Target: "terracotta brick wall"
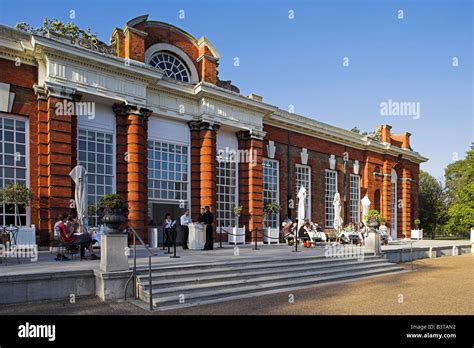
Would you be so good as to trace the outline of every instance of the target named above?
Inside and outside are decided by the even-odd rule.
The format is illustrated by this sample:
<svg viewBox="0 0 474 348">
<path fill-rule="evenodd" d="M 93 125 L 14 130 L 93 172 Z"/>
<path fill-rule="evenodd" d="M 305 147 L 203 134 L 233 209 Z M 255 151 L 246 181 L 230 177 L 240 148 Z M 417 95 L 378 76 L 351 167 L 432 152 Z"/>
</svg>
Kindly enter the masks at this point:
<svg viewBox="0 0 474 348">
<path fill-rule="evenodd" d="M 397 218 L 398 232 L 399 237 L 409 236 L 412 221 L 418 213 L 418 181 L 419 165 L 403 159 L 396 165 L 397 157 L 352 148 L 273 126 L 264 124 L 264 129 L 267 134 L 265 138 L 265 146 L 269 140 L 274 140 L 276 148 L 275 159 L 279 161 L 280 175 L 280 204 L 282 208 L 279 218 L 283 219 L 288 215 L 287 204 L 287 155 L 288 133 L 290 131 L 290 195 L 296 205 L 296 186 L 295 165 L 301 163 L 300 152 L 303 147 L 308 150 L 308 164 L 311 168 L 311 211 L 312 220 L 325 225 L 325 170 L 329 168 L 329 155 L 333 153 L 336 157 L 336 167 L 338 175 L 338 190 L 341 195 L 344 222 L 350 221 L 350 174 L 353 173 L 354 161 L 358 160 L 360 165 L 359 174 L 361 178 L 361 199 L 367 193 L 374 209 L 375 192 L 380 191 L 380 212 L 391 225 L 392 219 Z M 391 185 L 390 176 L 373 175 L 373 171 L 378 171 L 382 174 L 390 174 L 392 168 L 396 168 L 398 175 L 397 198 L 402 200 L 402 208 L 398 208 L 398 217 L 391 217 Z M 346 202 L 343 201 L 343 155 L 346 151 L 349 155 L 349 160 L 346 167 Z M 413 182 L 399 179 L 408 175 L 417 181 Z M 296 209 L 292 209 L 291 214 L 294 220 Z M 264 155 L 268 156 L 265 149 Z"/>
<path fill-rule="evenodd" d="M 137 24 L 130 30 L 126 28 L 124 32 L 117 30 L 114 37 L 118 43 L 117 48 L 117 56 L 124 58 L 128 58 L 144 62 L 145 52 L 149 47 L 157 43 L 166 43 L 175 46 L 183 51 L 191 60 L 198 73 L 199 81 L 205 81 L 214 84 L 216 83 L 216 77 L 217 65 L 215 59 L 210 59 L 206 56 L 214 57 L 207 46 L 198 48 L 194 40 L 176 28 L 163 23 L 149 22 L 142 22 Z M 203 55 L 203 59 L 198 60 Z"/>
<path fill-rule="evenodd" d="M 135 229 L 146 242 L 148 234 L 147 232 L 148 212 L 148 163 L 147 157 L 148 127 L 148 118 L 152 112 L 145 109 L 138 111 L 126 106 L 115 104 L 114 111 L 116 115 L 116 135 L 117 139 L 116 158 L 117 169 L 116 180 L 117 193 L 121 195 L 127 202 L 129 213 L 129 225 Z"/>
<path fill-rule="evenodd" d="M 71 212 L 71 201 L 74 197 L 74 185 L 69 175 L 76 162 L 77 119 L 76 115 L 58 114 L 57 109 L 57 103 L 63 103 L 62 99 L 45 95 L 40 93 L 38 104 L 38 155 L 37 160 L 38 206 L 38 215 L 37 220 L 32 214 L 32 223 L 37 223 L 40 245 L 47 245 L 53 240 L 52 229 L 60 213 L 64 212 Z M 30 159 L 30 166 L 34 171 L 35 163 L 34 159 Z"/>
<path fill-rule="evenodd" d="M 253 138 L 247 131 L 238 132 L 238 146 L 239 150 L 244 150 L 248 151 L 247 161 L 238 164 L 239 192 L 239 204 L 243 207 L 239 221 L 240 225 L 245 225 L 248 231 L 257 230 L 261 232 L 263 228 L 263 174 L 262 170 L 263 152 L 263 141 L 257 138 Z M 247 241 L 255 240 L 253 236 L 247 234 Z M 262 240 L 262 235 L 258 232 L 256 240 Z"/>
<path fill-rule="evenodd" d="M 208 205 L 215 216 L 216 209 L 216 132 L 218 127 L 205 122 L 190 122 L 191 134 L 191 189 L 192 209 L 191 213 L 193 219 L 197 219 L 200 211 L 200 207 Z"/>
</svg>

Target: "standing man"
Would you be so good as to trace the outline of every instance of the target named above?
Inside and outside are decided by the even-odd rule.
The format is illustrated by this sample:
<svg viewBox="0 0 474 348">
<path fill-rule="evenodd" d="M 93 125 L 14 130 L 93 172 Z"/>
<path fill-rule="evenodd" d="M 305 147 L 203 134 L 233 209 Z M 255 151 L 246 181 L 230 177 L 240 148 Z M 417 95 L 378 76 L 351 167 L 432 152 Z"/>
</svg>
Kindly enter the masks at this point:
<svg viewBox="0 0 474 348">
<path fill-rule="evenodd" d="M 189 215 L 189 209 L 185 209 L 184 213 L 181 217 L 180 220 L 181 230 L 183 235 L 182 246 L 183 250 L 187 250 L 188 248 L 188 243 L 189 229 L 188 225 L 192 222 L 192 220 Z"/>
<path fill-rule="evenodd" d="M 214 241 L 213 240 L 213 230 L 212 225 L 214 217 L 212 213 L 210 211 L 210 207 L 205 205 L 204 209 L 204 213 L 200 214 L 198 222 L 202 222 L 205 226 L 206 236 L 206 242 L 203 250 L 213 250 Z"/>
</svg>

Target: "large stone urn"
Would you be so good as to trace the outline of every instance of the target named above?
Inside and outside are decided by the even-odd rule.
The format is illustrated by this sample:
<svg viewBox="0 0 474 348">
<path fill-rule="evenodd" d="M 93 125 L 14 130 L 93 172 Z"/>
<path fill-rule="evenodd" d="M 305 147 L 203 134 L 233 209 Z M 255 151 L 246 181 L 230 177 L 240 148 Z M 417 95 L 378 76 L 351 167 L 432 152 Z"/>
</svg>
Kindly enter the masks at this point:
<svg viewBox="0 0 474 348">
<path fill-rule="evenodd" d="M 102 220 L 108 228 L 108 234 L 124 234 L 123 230 L 120 230 L 120 226 L 127 220 L 126 215 L 126 210 L 123 208 L 104 208 L 104 214 Z"/>
</svg>

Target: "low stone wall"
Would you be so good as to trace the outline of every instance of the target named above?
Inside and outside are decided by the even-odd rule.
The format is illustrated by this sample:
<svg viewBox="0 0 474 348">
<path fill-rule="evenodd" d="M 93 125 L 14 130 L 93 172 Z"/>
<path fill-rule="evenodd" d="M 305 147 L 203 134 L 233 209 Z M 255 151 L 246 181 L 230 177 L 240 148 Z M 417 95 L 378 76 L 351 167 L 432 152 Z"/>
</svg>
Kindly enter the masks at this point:
<svg viewBox="0 0 474 348">
<path fill-rule="evenodd" d="M 132 292 L 133 282 L 131 278 L 132 271 L 102 273 L 102 272 L 90 270 L 84 270 L 80 271 L 70 271 L 49 273 L 14 275 L 0 277 L 0 304 L 24 303 L 37 301 L 60 300 L 64 299 L 70 302 L 72 295 L 76 298 L 83 296 L 97 296 L 103 300 L 112 300 L 124 298 L 125 292 L 125 287 L 127 284 L 127 297 L 132 296 Z"/>
<path fill-rule="evenodd" d="M 417 259 L 432 258 L 446 256 L 451 256 L 460 255 L 464 254 L 471 253 L 473 249 L 471 244 L 467 244 L 463 245 L 446 246 L 430 247 L 414 247 L 411 251 L 410 247 L 405 248 L 401 249 L 391 250 L 387 250 L 382 252 L 381 256 L 386 258 L 390 262 L 396 263 L 405 262 L 410 262 L 411 259 L 415 260 Z"/>
<path fill-rule="evenodd" d="M 27 302 L 64 299 L 69 301 L 72 294 L 76 297 L 95 295 L 95 278 L 93 270 L 85 270 L 81 271 L 72 271 L 49 273 L 16 275 L 0 277 L 0 304 Z"/>
</svg>

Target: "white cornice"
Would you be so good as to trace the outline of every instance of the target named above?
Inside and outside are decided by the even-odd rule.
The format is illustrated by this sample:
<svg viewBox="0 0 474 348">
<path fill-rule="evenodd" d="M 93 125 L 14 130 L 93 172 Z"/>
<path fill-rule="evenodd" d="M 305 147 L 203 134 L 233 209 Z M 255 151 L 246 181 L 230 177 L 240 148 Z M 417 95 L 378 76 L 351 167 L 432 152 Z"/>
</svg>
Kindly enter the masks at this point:
<svg viewBox="0 0 474 348">
<path fill-rule="evenodd" d="M 264 124 L 272 125 L 278 127 L 292 130 L 299 133 L 304 134 L 351 147 L 365 151 L 372 151 L 378 153 L 391 155 L 396 157 L 401 154 L 403 158 L 407 159 L 416 163 L 426 162 L 428 159 L 422 156 L 416 152 L 403 149 L 386 144 L 382 144 L 376 141 L 366 139 L 356 133 L 313 120 L 299 115 L 293 114 L 278 110 L 278 112 L 264 118 Z"/>
<path fill-rule="evenodd" d="M 38 36 L 32 36 L 32 45 L 34 49 L 41 47 L 45 49 L 49 49 L 51 53 L 75 59 L 86 59 L 89 63 L 93 62 L 101 66 L 105 65 L 110 68 L 114 68 L 125 73 L 132 74 L 135 78 L 140 77 L 146 79 L 152 79 L 156 80 L 162 78 L 163 74 L 160 70 L 152 67 L 143 63 L 132 60 L 128 60 L 118 57 L 108 55 L 93 51 L 77 46 L 71 44 L 67 44 L 50 39 Z"/>
<path fill-rule="evenodd" d="M 194 91 L 197 97 L 204 96 L 210 96 L 221 99 L 222 101 L 229 102 L 241 107 L 243 106 L 263 114 L 268 114 L 276 110 L 277 108 L 268 104 L 256 101 L 244 96 L 234 92 L 221 88 L 209 83 L 201 82 L 194 87 Z"/>
<path fill-rule="evenodd" d="M 20 57 L 20 63 L 30 65 L 36 66 L 37 65 L 32 53 L 32 48 L 29 43 L 22 40 L 13 40 L 5 38 L 0 38 L 0 46 L 1 48 L 0 53 L 0 57 L 8 60 L 12 60 L 16 61 Z"/>
</svg>

